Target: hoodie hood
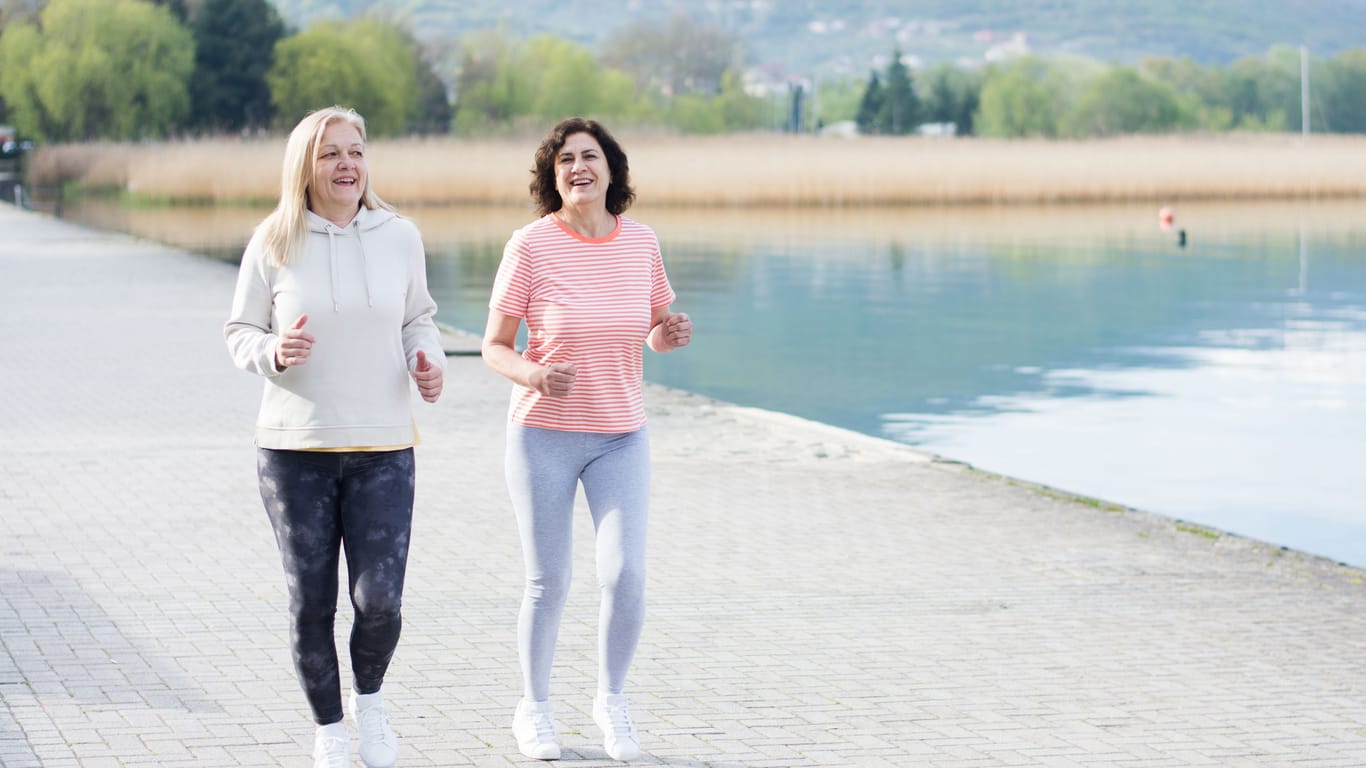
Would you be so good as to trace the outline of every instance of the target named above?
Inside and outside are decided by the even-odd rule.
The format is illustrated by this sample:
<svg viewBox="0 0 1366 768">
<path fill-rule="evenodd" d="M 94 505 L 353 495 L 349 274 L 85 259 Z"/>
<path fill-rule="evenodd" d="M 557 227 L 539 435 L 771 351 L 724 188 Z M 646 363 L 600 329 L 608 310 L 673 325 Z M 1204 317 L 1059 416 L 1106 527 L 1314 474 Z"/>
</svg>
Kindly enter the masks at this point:
<svg viewBox="0 0 1366 768">
<path fill-rule="evenodd" d="M 329 271 L 334 312 L 340 312 L 342 307 L 338 287 L 338 277 L 336 237 L 355 237 L 361 256 L 367 305 L 373 307 L 370 267 L 362 233 L 372 231 L 396 218 L 397 214 L 392 211 L 380 208 L 370 209 L 362 206 L 350 223 L 343 227 L 309 210 L 305 212 L 308 229 L 311 233 L 324 234 L 328 237 Z"/>
<path fill-rule="evenodd" d="M 305 211 L 307 225 L 310 232 L 321 233 L 327 233 L 330 228 L 338 232 L 346 230 L 370 231 L 399 216 L 394 212 L 383 208 L 370 209 L 362 206 L 355 217 L 344 228 L 309 210 Z"/>
</svg>

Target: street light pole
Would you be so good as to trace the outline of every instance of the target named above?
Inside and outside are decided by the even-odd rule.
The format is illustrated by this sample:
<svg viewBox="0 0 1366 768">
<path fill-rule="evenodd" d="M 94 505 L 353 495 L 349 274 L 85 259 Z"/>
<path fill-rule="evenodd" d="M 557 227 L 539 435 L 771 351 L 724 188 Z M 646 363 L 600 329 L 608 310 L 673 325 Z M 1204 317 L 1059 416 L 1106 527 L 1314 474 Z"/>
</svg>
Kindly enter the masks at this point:
<svg viewBox="0 0 1366 768">
<path fill-rule="evenodd" d="M 1302 45 L 1300 49 L 1301 69 L 1301 98 L 1302 120 L 1302 139 L 1307 141 L 1310 133 L 1309 78 L 1309 59 L 1307 46 Z"/>
</svg>

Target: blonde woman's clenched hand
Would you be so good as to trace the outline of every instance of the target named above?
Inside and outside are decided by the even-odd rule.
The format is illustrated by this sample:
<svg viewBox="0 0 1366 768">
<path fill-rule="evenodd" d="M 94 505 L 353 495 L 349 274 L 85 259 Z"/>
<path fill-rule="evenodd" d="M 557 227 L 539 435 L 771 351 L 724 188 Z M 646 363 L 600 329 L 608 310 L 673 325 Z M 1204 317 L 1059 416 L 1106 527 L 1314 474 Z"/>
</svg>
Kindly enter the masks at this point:
<svg viewBox="0 0 1366 768">
<path fill-rule="evenodd" d="M 417 363 L 411 374 L 424 400 L 429 403 L 435 403 L 439 398 L 443 389 L 444 374 L 442 368 L 431 364 L 424 351 L 418 350 L 417 355 Z"/>
<path fill-rule="evenodd" d="M 306 314 L 301 314 L 290 328 L 283 331 L 280 335 L 279 341 L 276 348 L 275 359 L 277 369 L 282 371 L 290 367 L 302 365 L 306 363 L 311 353 L 311 349 L 315 341 L 314 335 L 302 329 L 308 318 Z"/>
</svg>

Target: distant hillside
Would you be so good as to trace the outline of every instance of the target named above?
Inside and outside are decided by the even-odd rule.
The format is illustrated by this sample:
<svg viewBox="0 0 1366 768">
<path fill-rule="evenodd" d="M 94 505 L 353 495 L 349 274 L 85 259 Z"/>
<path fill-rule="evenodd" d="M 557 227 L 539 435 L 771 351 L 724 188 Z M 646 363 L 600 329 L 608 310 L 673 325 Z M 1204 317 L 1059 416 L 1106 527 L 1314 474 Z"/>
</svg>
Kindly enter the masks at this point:
<svg viewBox="0 0 1366 768">
<path fill-rule="evenodd" d="M 453 41 L 472 31 L 499 26 L 517 36 L 551 33 L 591 47 L 621 25 L 643 19 L 664 19 L 674 12 L 687 13 L 696 20 L 719 23 L 742 38 L 751 64 L 775 72 L 823 78 L 845 74 L 861 76 L 884 61 L 894 45 L 920 63 L 984 61 L 1013 51 L 1028 50 L 1044 55 L 1073 53 L 1108 61 L 1133 63 L 1145 56 L 1188 56 L 1203 64 L 1227 64 L 1242 56 L 1263 55 L 1274 45 L 1307 45 L 1315 57 L 1326 57 L 1346 49 L 1366 47 L 1366 0 L 1147 0 L 1143 2 L 1105 2 L 1101 0 L 596 0 L 274 0 L 288 23 L 297 27 L 319 18 L 344 18 L 373 9 L 410 20 L 423 41 Z"/>
</svg>

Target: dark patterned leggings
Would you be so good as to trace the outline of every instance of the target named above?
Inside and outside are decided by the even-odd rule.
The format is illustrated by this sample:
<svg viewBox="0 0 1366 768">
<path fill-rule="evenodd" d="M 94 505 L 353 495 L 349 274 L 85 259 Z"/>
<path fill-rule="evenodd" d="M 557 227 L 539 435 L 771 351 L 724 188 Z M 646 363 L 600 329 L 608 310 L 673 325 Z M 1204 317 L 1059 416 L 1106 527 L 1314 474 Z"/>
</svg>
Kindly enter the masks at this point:
<svg viewBox="0 0 1366 768">
<path fill-rule="evenodd" d="M 334 630 L 338 593 L 338 555 L 344 547 L 354 619 L 350 639 L 351 668 L 358 693 L 378 692 L 398 641 L 401 627 L 400 609 L 410 537 L 415 477 L 413 450 L 331 453 L 258 448 L 258 471 L 262 498 L 280 549 L 290 598 L 292 650 L 295 668 L 317 725 L 339 722 L 343 714 Z"/>
</svg>

